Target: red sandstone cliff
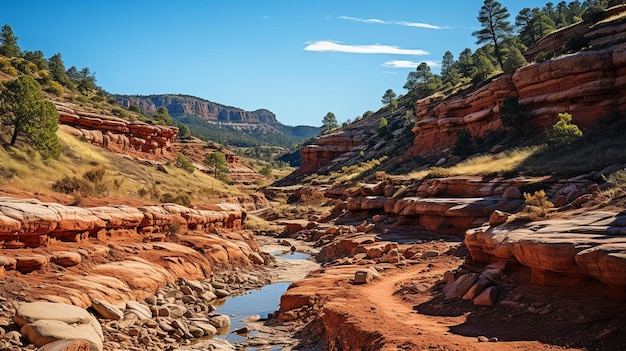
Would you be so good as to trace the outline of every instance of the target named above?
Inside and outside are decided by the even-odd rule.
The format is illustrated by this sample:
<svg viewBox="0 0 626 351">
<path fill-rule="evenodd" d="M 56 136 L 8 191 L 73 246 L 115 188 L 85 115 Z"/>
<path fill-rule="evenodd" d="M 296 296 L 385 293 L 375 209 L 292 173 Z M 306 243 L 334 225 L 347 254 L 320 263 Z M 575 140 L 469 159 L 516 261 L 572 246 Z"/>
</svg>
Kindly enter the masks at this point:
<svg viewBox="0 0 626 351">
<path fill-rule="evenodd" d="M 178 133 L 178 128 L 169 126 L 162 126 L 152 125 L 141 122 L 130 122 L 121 118 L 88 112 L 72 104 L 51 101 L 55 104 L 59 117 L 60 127 L 71 134 L 83 137 L 89 142 L 117 152 L 128 153 L 139 152 L 144 157 L 172 156 L 172 143 Z"/>
<path fill-rule="evenodd" d="M 552 40 L 550 36 L 540 42 L 540 51 L 550 50 L 549 44 L 554 45 L 553 51 L 559 51 L 563 43 L 561 35 L 573 31 L 589 40 L 588 48 L 576 53 L 560 56 L 548 61 L 534 63 L 518 69 L 513 75 L 503 75 L 478 89 L 446 97 L 436 95 L 419 100 L 416 104 L 416 117 L 414 146 L 408 153 L 412 156 L 433 156 L 456 143 L 456 131 L 467 130 L 474 136 L 482 136 L 488 132 L 502 129 L 499 113 L 499 104 L 507 97 L 517 97 L 520 103 L 529 113 L 528 127 L 540 131 L 558 121 L 558 113 L 567 112 L 573 115 L 573 122 L 583 129 L 590 127 L 599 119 L 607 117 L 615 111 L 626 109 L 626 44 L 623 39 L 626 34 L 626 24 L 623 19 L 592 25 L 583 23 L 554 34 L 559 40 Z"/>
</svg>

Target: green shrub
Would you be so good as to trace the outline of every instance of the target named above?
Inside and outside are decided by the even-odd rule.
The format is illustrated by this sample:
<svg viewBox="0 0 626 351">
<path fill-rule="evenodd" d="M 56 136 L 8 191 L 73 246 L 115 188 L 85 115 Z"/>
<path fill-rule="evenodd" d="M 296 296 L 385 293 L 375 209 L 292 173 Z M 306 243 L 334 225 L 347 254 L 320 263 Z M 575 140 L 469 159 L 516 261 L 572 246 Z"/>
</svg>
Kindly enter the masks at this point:
<svg viewBox="0 0 626 351">
<path fill-rule="evenodd" d="M 195 171 L 195 167 L 191 161 L 186 158 L 185 157 L 182 153 L 178 153 L 176 159 L 175 166 L 184 170 L 188 172 L 188 173 L 192 173 Z"/>
<path fill-rule="evenodd" d="M 63 87 L 60 83 L 51 80 L 47 83 L 47 87 L 45 89 L 46 91 L 51 93 L 60 98 L 63 94 Z"/>
<path fill-rule="evenodd" d="M 573 34 L 568 40 L 565 46 L 565 52 L 576 52 L 589 45 L 590 39 L 579 34 Z"/>
<path fill-rule="evenodd" d="M 600 21 L 607 17 L 602 6 L 596 5 L 591 5 L 582 15 L 582 17 L 583 21 L 591 23 L 595 23 Z"/>
<path fill-rule="evenodd" d="M 33 75 L 34 73 L 38 71 L 38 66 L 33 63 L 27 60 L 22 58 L 12 57 L 10 60 L 12 66 L 14 67 L 21 72 L 27 75 Z"/>
<path fill-rule="evenodd" d="M 561 147 L 570 144 L 575 141 L 581 138 L 583 135 L 582 131 L 578 127 L 578 126 L 572 123 L 572 115 L 568 113 L 559 113 L 559 120 L 553 125 L 552 130 L 552 134 L 550 140 L 550 145 L 556 147 Z"/>
<path fill-rule="evenodd" d="M 175 203 L 184 206 L 188 207 L 191 206 L 191 198 L 188 194 L 184 193 L 179 194 L 175 196 L 173 194 L 169 193 L 163 193 L 160 199 L 160 202 L 165 203 Z"/>
<path fill-rule="evenodd" d="M 66 176 L 61 179 L 56 181 L 52 186 L 53 190 L 61 193 L 70 194 L 82 193 L 84 194 L 92 192 L 92 188 L 90 184 L 85 181 L 74 176 Z"/>
<path fill-rule="evenodd" d="M 551 59 L 555 56 L 555 53 L 551 51 L 549 52 L 541 52 L 536 55 L 535 60 L 537 62 L 543 62 L 547 61 Z"/>
<path fill-rule="evenodd" d="M 124 110 L 120 108 L 116 107 L 112 109 L 111 112 L 114 115 L 122 118 L 126 118 L 128 117 L 128 113 Z"/>
<path fill-rule="evenodd" d="M 270 164 L 268 164 L 261 168 L 262 169 L 258 172 L 262 175 L 268 178 L 271 177 L 273 168 Z"/>
<path fill-rule="evenodd" d="M 518 103 L 518 99 L 515 97 L 509 97 L 504 100 L 500 105 L 500 118 L 502 123 L 505 128 L 510 128 L 515 130 L 518 134 L 521 132 L 526 115 L 524 108 Z"/>
<path fill-rule="evenodd" d="M 457 156 L 466 157 L 474 152 L 474 148 L 473 141 L 471 133 L 467 130 L 460 130 L 456 132 L 457 139 L 453 148 L 452 153 Z"/>
</svg>

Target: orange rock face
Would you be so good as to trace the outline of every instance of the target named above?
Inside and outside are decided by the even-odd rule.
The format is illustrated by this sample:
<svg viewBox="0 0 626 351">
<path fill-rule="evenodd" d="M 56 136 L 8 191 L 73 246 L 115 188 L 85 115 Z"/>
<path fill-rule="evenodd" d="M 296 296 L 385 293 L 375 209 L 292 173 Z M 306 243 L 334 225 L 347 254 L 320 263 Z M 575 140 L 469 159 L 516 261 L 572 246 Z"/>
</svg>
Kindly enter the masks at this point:
<svg viewBox="0 0 626 351">
<path fill-rule="evenodd" d="M 91 143 L 119 152 L 126 152 L 130 151 L 143 153 L 147 155 L 156 155 L 160 156 L 167 155 L 172 152 L 172 143 L 178 133 L 178 128 L 169 126 L 161 126 L 151 125 L 141 122 L 131 122 L 117 117 L 97 114 L 84 111 L 71 104 L 62 103 L 53 101 L 59 114 L 59 120 L 62 129 L 71 134 L 83 137 Z"/>
</svg>

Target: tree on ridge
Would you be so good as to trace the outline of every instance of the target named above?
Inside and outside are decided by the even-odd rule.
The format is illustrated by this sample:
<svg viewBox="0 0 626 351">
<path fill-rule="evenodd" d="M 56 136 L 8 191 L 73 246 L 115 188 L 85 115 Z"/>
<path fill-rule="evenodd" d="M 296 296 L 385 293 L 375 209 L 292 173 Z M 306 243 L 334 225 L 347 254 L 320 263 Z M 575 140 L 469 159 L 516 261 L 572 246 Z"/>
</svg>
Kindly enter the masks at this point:
<svg viewBox="0 0 626 351">
<path fill-rule="evenodd" d="M 321 134 L 322 135 L 330 133 L 331 131 L 339 127 L 339 125 L 335 115 L 331 112 L 328 112 L 325 116 L 322 121 Z"/>
<path fill-rule="evenodd" d="M 502 6 L 498 1 L 492 0 L 484 0 L 484 3 L 477 17 L 481 25 L 482 29 L 472 33 L 477 39 L 476 44 L 491 43 L 494 45 L 494 53 L 501 68 L 503 63 L 501 43 L 513 33 L 513 29 L 510 23 L 506 20 L 510 15 L 507 8 Z"/>
<path fill-rule="evenodd" d="M 6 23 L 2 28 L 0 35 L 0 55 L 3 55 L 7 57 L 17 57 L 21 55 L 21 50 L 17 44 L 18 39 L 14 34 L 11 27 Z"/>
</svg>

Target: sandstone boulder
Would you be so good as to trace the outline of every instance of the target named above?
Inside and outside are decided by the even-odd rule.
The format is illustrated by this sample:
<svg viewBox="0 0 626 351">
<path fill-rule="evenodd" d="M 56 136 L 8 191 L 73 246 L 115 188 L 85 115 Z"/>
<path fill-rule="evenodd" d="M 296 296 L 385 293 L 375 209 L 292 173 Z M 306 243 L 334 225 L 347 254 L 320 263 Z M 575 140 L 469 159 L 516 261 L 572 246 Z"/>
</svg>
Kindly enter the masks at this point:
<svg viewBox="0 0 626 351">
<path fill-rule="evenodd" d="M 97 319 L 83 309 L 72 305 L 58 303 L 44 302 L 33 302 L 19 305 L 13 320 L 21 327 L 21 333 L 32 343 L 40 347 L 53 341 L 65 339 L 74 339 L 78 336 L 88 341 L 90 345 L 90 350 L 95 351 L 99 351 L 103 349 L 103 341 L 104 339 L 101 327 Z"/>
<path fill-rule="evenodd" d="M 84 339 L 67 339 L 65 340 L 59 340 L 46 344 L 38 349 L 38 351 L 90 351 L 90 345 L 88 341 Z"/>
<path fill-rule="evenodd" d="M 81 254 L 74 252 L 63 251 L 61 252 L 57 252 L 52 256 L 51 261 L 56 264 L 66 267 L 74 266 L 80 264 L 82 260 Z"/>
<path fill-rule="evenodd" d="M 119 320 L 123 319 L 124 315 L 123 311 L 117 307 L 105 301 L 97 299 L 92 299 L 92 306 L 94 309 L 102 318 L 114 320 Z"/>
</svg>

